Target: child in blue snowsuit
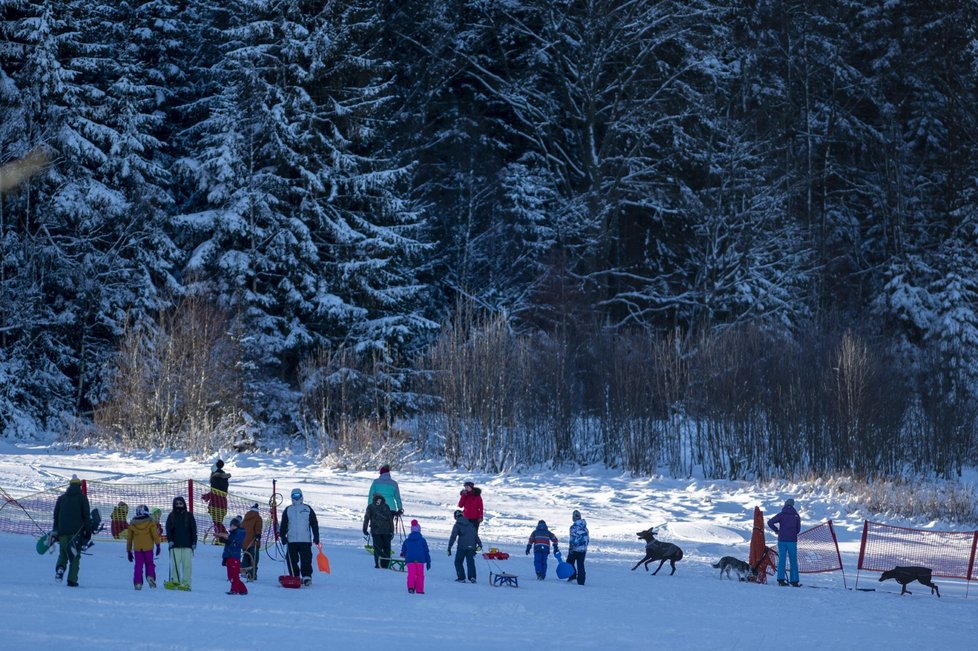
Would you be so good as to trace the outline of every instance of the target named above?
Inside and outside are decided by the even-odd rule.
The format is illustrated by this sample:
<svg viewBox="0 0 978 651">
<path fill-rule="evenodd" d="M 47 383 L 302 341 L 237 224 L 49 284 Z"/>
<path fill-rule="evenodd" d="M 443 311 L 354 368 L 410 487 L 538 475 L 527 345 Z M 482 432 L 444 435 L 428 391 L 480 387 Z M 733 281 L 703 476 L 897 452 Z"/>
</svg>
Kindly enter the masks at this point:
<svg viewBox="0 0 978 651">
<path fill-rule="evenodd" d="M 555 555 L 558 550 L 558 538 L 548 529 L 545 520 L 540 520 L 534 530 L 531 534 L 526 549 L 526 555 L 530 554 L 531 548 L 534 552 L 534 566 L 538 580 L 544 580 L 546 577 L 548 556 L 549 556 L 551 542 Z"/>
</svg>

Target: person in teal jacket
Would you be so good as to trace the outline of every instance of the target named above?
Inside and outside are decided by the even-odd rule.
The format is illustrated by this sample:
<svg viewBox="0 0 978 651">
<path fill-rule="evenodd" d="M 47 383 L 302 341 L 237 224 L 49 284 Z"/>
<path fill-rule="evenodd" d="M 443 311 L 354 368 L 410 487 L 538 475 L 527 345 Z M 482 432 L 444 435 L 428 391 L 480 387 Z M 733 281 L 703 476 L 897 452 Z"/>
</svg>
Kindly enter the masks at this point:
<svg viewBox="0 0 978 651">
<path fill-rule="evenodd" d="M 380 476 L 372 482 L 368 496 L 368 507 L 373 499 L 374 495 L 378 494 L 382 495 L 389 509 L 395 516 L 399 516 L 403 514 L 403 508 L 398 483 L 390 477 L 390 469 L 388 465 L 383 465 L 380 469 Z"/>
</svg>

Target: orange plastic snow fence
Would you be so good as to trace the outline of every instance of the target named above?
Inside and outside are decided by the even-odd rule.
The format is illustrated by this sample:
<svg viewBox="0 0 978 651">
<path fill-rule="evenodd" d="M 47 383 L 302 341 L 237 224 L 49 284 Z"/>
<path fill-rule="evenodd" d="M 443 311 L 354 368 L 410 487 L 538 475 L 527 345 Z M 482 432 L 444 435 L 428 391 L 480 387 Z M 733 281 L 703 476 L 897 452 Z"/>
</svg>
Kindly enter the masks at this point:
<svg viewBox="0 0 978 651">
<path fill-rule="evenodd" d="M 331 572 L 329 560 L 325 554 L 322 549 L 322 544 L 317 545 L 318 550 L 317 559 L 317 563 L 319 571 L 329 574 Z"/>
</svg>

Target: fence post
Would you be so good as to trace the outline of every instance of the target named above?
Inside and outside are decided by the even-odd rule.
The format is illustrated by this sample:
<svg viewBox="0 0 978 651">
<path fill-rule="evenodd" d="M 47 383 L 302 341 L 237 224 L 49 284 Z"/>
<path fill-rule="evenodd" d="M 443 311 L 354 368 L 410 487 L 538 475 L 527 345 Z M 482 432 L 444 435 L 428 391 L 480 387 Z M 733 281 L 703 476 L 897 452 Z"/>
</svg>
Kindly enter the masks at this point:
<svg viewBox="0 0 978 651">
<path fill-rule="evenodd" d="M 192 515 L 194 511 L 194 499 L 193 482 L 192 478 L 187 480 L 188 504 L 188 510 Z"/>
</svg>

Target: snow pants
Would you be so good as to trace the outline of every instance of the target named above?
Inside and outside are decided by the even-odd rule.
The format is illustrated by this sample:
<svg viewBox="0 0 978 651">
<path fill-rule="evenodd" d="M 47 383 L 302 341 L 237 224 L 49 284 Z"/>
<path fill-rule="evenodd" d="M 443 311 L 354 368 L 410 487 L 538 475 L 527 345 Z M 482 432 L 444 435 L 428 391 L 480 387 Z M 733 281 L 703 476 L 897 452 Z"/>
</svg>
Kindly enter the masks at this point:
<svg viewBox="0 0 978 651">
<path fill-rule="evenodd" d="M 134 556 L 134 568 L 133 581 L 134 585 L 141 585 L 143 581 L 144 566 L 145 568 L 145 576 L 156 579 L 155 562 L 154 564 L 153 549 L 148 550 L 136 550 L 133 552 Z"/>
<path fill-rule="evenodd" d="M 419 594 L 424 594 L 425 563 L 417 562 L 407 563 L 407 588 L 414 591 Z"/>
<path fill-rule="evenodd" d="M 80 553 L 71 548 L 74 535 L 61 535 L 58 537 L 59 547 L 59 556 L 57 562 L 57 568 L 68 568 L 68 581 L 77 583 L 79 571 Z"/>
<path fill-rule="evenodd" d="M 175 548 L 170 549 L 170 571 L 171 579 L 188 587 L 191 585 L 192 571 L 192 558 L 193 550 L 190 548 Z"/>
<path fill-rule="evenodd" d="M 541 550 L 534 550 L 534 567 L 538 578 L 546 578 L 549 551 L 549 547 L 545 547 Z"/>
<path fill-rule="evenodd" d="M 375 567 L 388 568 L 391 557 L 391 547 L 393 534 L 372 534 L 374 553 Z"/>
<path fill-rule="evenodd" d="M 785 581 L 785 563 L 790 555 L 790 575 L 789 582 L 794 583 L 799 582 L 799 576 L 797 556 L 797 542 L 786 542 L 778 541 L 778 552 L 777 581 Z"/>
<path fill-rule="evenodd" d="M 473 581 L 476 577 L 475 556 L 475 548 L 462 548 L 460 545 L 456 550 L 454 564 L 458 580 L 465 580 L 466 576 L 463 570 L 463 561 L 468 573 L 468 578 Z"/>
<path fill-rule="evenodd" d="M 227 576 L 231 584 L 230 594 L 237 594 L 246 595 L 248 592 L 246 587 L 240 579 L 241 565 L 240 559 L 234 558 L 228 558 L 226 561 Z"/>
<path fill-rule="evenodd" d="M 576 580 L 579 585 L 585 585 L 586 573 L 584 563 L 585 561 L 586 551 L 570 551 L 567 557 L 566 562 L 574 566 L 575 572 L 572 576 L 568 578 L 568 581 Z"/>
<path fill-rule="evenodd" d="M 288 542 L 288 565 L 291 576 L 297 576 L 308 577 L 312 577 L 312 553 L 311 551 L 312 543 L 306 542 L 300 542 L 298 543 Z"/>
</svg>

